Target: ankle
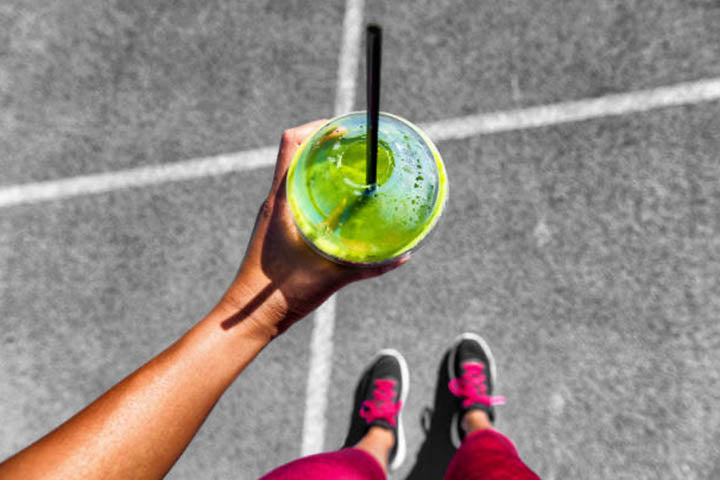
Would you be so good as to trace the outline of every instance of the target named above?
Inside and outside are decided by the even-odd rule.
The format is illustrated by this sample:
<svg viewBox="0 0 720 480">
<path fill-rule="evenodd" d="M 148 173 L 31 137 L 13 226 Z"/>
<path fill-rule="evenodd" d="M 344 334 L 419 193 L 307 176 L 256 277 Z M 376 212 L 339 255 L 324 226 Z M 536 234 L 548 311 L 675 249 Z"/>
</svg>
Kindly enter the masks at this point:
<svg viewBox="0 0 720 480">
<path fill-rule="evenodd" d="M 372 426 L 365 435 L 354 447 L 364 451 L 374 457 L 382 467 L 385 472 L 388 468 L 390 454 L 395 444 L 395 436 L 391 430 L 377 426 Z"/>
<path fill-rule="evenodd" d="M 388 448 L 390 451 L 394 445 L 395 441 L 395 437 L 394 433 L 390 430 L 381 426 L 371 426 L 366 434 L 364 438 L 372 438 L 374 442 L 378 444 Z"/>
<path fill-rule="evenodd" d="M 467 435 L 479 430 L 491 429 L 492 425 L 487 414 L 483 411 L 478 409 L 473 409 L 468 411 L 467 411 L 463 417 L 461 425 Z"/>
</svg>

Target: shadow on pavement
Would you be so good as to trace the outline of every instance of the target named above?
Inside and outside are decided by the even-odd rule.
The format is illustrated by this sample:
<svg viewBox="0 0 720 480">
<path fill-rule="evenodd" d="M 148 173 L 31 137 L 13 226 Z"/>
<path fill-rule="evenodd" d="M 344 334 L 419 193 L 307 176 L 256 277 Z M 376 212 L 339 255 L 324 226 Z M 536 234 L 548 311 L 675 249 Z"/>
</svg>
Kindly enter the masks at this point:
<svg viewBox="0 0 720 480">
<path fill-rule="evenodd" d="M 353 405 L 349 419 L 350 425 L 347 435 L 343 443 L 342 448 L 348 448 L 354 446 L 364 435 L 366 427 L 364 422 L 352 422 L 354 412 L 358 412 L 361 410 L 361 406 L 365 398 L 363 394 L 370 388 L 370 377 L 365 375 L 368 370 L 363 370 L 360 380 L 356 386 L 353 398 Z"/>
<path fill-rule="evenodd" d="M 420 480 L 431 479 L 435 480 L 443 478 L 446 470 L 456 450 L 452 445 L 450 439 L 450 430 L 451 416 L 456 407 L 457 398 L 453 397 L 448 388 L 449 378 L 447 368 L 448 352 L 446 352 L 439 366 L 433 410 L 427 409 L 423 414 L 422 420 L 423 428 L 426 432 L 426 438 L 419 451 L 414 465 L 406 480 Z"/>
</svg>

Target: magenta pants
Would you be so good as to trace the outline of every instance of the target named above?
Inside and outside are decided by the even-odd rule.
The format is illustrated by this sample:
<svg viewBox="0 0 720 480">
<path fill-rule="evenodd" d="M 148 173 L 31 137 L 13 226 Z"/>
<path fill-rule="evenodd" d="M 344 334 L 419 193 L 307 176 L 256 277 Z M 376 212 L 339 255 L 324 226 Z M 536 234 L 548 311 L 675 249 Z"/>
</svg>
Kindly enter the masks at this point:
<svg viewBox="0 0 720 480">
<path fill-rule="evenodd" d="M 493 430 L 481 430 L 467 436 L 451 461 L 445 475 L 445 480 L 469 480 L 528 479 L 539 480 L 539 477 L 522 462 L 513 443 L 505 436 Z M 262 480 L 338 479 L 349 480 L 384 480 L 386 476 L 380 464 L 369 454 L 359 449 L 347 448 L 334 452 L 324 453 L 302 458 L 277 468 L 264 476 Z"/>
</svg>

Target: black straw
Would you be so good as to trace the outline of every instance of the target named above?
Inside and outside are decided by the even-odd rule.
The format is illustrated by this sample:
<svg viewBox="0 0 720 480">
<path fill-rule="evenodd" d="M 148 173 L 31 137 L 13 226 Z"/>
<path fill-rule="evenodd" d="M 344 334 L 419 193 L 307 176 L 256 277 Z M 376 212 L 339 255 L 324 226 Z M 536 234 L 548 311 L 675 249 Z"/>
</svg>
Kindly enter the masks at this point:
<svg viewBox="0 0 720 480">
<path fill-rule="evenodd" d="M 377 162 L 379 118 L 380 84 L 381 60 L 382 38 L 382 29 L 379 25 L 369 24 L 367 28 L 367 123 L 368 124 L 366 151 L 366 182 L 373 190 L 377 181 Z"/>
</svg>

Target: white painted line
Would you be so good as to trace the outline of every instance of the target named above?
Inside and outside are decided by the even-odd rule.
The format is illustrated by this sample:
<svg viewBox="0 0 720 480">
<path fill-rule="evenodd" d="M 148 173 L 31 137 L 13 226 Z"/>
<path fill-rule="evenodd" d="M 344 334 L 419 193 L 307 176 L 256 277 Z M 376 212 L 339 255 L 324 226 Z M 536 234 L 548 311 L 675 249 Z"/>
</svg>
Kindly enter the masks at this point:
<svg viewBox="0 0 720 480">
<path fill-rule="evenodd" d="M 314 317 L 306 391 L 306 399 L 302 439 L 301 456 L 310 455 L 324 451 L 327 400 L 332 370 L 332 335 L 334 330 L 336 297 L 333 295 L 316 310 Z M 347 0 L 343 24 L 343 35 L 340 52 L 334 115 L 338 115 L 352 111 L 356 93 L 356 79 L 362 40 L 362 24 L 364 5 L 364 0 Z"/>
<path fill-rule="evenodd" d="M 339 59 L 336 95 L 334 107 L 334 115 L 339 115 L 352 111 L 355 101 L 357 72 L 359 63 L 360 47 L 362 43 L 362 22 L 364 6 L 364 0 L 347 0 L 343 25 L 343 36 Z"/>
<path fill-rule="evenodd" d="M 419 125 L 435 141 L 469 138 L 478 135 L 541 127 L 559 124 L 646 111 L 660 108 L 694 104 L 720 100 L 720 77 L 692 82 L 687 82 L 665 87 L 609 95 L 601 97 L 512 110 L 473 115 Z"/>
<path fill-rule="evenodd" d="M 332 364 L 333 344 L 332 339 L 335 321 L 336 296 L 333 295 L 315 311 L 312 336 L 310 347 L 310 356 L 305 401 L 305 409 L 302 440 L 301 457 L 323 452 L 326 422 L 326 414 L 329 388 L 332 371 Z"/>
<path fill-rule="evenodd" d="M 720 77 L 698 81 L 589 99 L 518 109 L 473 115 L 420 124 L 421 128 L 435 141 L 469 138 L 473 136 L 548 126 L 559 124 L 641 112 L 661 108 L 696 104 L 720 100 Z M 166 165 L 145 167 L 43 182 L 23 184 L 0 188 L 0 208 L 21 204 L 60 199 L 75 196 L 198 178 L 271 166 L 275 164 L 276 147 L 266 147 L 232 154 L 178 162 Z M 338 89 L 337 108 L 336 113 L 343 113 L 352 108 L 353 100 L 349 90 Z M 348 0 L 352 4 L 362 3 L 362 0 Z M 354 89 L 355 81 L 348 83 Z"/>
<path fill-rule="evenodd" d="M 58 180 L 17 185 L 0 189 L 0 208 L 23 204 L 62 199 L 82 195 L 94 194 L 127 188 L 133 188 L 169 182 L 188 180 L 229 173 L 251 170 L 275 165 L 277 149 L 268 147 L 232 154 L 222 155 L 167 164 L 142 167 L 105 173 L 81 176 Z"/>
</svg>

